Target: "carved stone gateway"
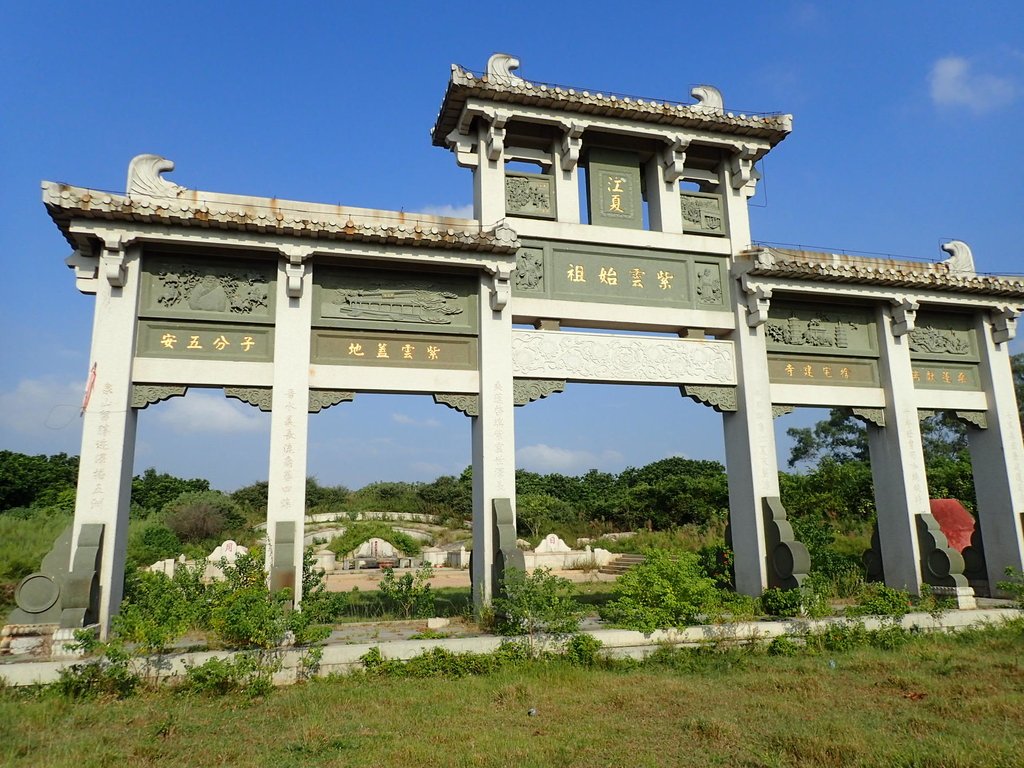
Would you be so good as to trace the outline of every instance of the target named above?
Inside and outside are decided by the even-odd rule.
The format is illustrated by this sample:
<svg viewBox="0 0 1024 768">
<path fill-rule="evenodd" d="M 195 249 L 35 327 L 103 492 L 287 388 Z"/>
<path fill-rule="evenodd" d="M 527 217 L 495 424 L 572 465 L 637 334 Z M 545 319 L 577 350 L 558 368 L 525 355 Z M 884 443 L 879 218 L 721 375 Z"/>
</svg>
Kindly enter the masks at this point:
<svg viewBox="0 0 1024 768">
<path fill-rule="evenodd" d="M 773 417 L 800 406 L 846 408 L 867 422 L 879 525 L 868 560 L 870 574 L 917 593 L 926 582 L 961 591 L 964 569 L 921 513 L 928 505 L 918 411 L 952 411 L 971 425 L 968 438 L 978 484 L 979 543 L 967 566 L 972 583 L 996 583 L 1005 567 L 1024 568 L 1024 454 L 1007 352 L 1024 300 L 1024 279 L 979 276 L 966 243 L 948 243 L 949 260 L 929 264 L 752 246 L 747 201 L 758 191 L 757 163 L 791 132 L 792 116 L 735 114 L 712 85 L 696 87 L 690 103 L 660 102 L 532 83 L 517 75 L 518 58 L 495 53 L 482 76 L 454 65 L 431 138 L 475 177 L 472 220 L 192 190 L 165 178 L 175 164 L 155 154 L 132 159 L 125 195 L 44 181 L 42 201 L 75 252 L 67 261 L 80 291 L 96 296 L 92 347 L 74 526 L 18 592 L 19 619 L 81 625 L 95 618 L 104 634 L 121 598 L 136 423 L 148 407 L 195 387 L 214 388 L 270 413 L 267 581 L 301 598 L 309 419 L 359 392 L 422 393 L 470 417 L 473 451 L 473 594 L 478 608 L 490 602 L 507 567 L 523 567 L 515 542 L 515 407 L 547 397 L 574 381 L 669 386 L 721 413 L 729 473 L 730 535 L 738 590 L 757 596 L 769 585 L 796 587 L 810 568 L 806 547 L 794 538 L 780 499 Z"/>
</svg>

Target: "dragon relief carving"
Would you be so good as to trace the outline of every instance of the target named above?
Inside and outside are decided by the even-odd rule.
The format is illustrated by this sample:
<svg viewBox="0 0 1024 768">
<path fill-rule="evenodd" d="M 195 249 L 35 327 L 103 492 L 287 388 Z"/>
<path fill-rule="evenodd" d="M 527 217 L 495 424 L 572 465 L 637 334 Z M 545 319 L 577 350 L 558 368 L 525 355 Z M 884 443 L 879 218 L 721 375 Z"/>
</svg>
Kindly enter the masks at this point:
<svg viewBox="0 0 1024 768">
<path fill-rule="evenodd" d="M 805 320 L 792 315 L 784 321 L 770 320 L 766 325 L 766 334 L 771 341 L 792 346 L 804 346 L 845 348 L 849 346 L 847 331 L 858 327 L 857 323 L 834 320 L 826 316 L 815 317 Z"/>
<path fill-rule="evenodd" d="M 910 342 L 909 347 L 912 352 L 937 353 L 946 353 L 954 355 L 967 355 L 970 351 L 970 345 L 956 334 L 955 330 L 938 328 L 929 325 L 916 327 L 910 334 Z"/>
<path fill-rule="evenodd" d="M 267 309 L 269 305 L 269 283 L 264 275 L 253 272 L 240 274 L 231 272 L 215 273 L 191 267 L 184 267 L 178 270 L 161 270 L 154 275 L 161 290 L 156 299 L 157 304 L 170 309 L 182 303 L 192 310 L 216 312 L 230 312 L 236 314 L 251 314 L 260 309 Z"/>
<path fill-rule="evenodd" d="M 420 288 L 396 289 L 379 286 L 374 288 L 350 290 L 338 290 L 333 298 L 323 304 L 322 313 L 324 317 L 437 324 L 451 324 L 454 316 L 464 313 L 462 308 L 455 304 L 459 294 L 443 290 L 436 286 Z"/>
</svg>

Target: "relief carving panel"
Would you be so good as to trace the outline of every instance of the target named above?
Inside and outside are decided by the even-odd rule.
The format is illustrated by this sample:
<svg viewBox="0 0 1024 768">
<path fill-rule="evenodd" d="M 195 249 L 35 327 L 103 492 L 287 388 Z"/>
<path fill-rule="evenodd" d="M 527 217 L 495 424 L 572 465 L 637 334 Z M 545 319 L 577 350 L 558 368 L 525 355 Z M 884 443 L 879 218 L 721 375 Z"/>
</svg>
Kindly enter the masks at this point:
<svg viewBox="0 0 1024 768">
<path fill-rule="evenodd" d="M 515 377 L 595 381 L 664 384 L 736 384 L 734 348 L 731 342 L 625 336 L 585 333 L 517 331 L 512 338 L 513 371 Z"/>
</svg>

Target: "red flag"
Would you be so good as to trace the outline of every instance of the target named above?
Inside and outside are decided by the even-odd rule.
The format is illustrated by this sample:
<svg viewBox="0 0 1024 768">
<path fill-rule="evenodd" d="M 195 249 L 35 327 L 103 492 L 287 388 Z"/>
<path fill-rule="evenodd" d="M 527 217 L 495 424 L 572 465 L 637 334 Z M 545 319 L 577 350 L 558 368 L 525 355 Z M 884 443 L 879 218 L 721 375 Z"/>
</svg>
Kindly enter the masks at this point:
<svg viewBox="0 0 1024 768">
<path fill-rule="evenodd" d="M 80 416 L 84 415 L 91 397 L 97 373 L 97 364 L 94 362 L 89 375 L 81 407 Z"/>
</svg>

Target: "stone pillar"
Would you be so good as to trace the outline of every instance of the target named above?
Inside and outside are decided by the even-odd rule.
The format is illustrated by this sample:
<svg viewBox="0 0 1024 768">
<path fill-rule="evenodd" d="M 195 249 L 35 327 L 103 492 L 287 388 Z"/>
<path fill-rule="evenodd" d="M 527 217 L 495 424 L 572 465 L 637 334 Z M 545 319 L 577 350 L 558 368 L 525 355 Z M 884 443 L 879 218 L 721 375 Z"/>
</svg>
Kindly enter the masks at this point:
<svg viewBox="0 0 1024 768">
<path fill-rule="evenodd" d="M 490 124 L 481 120 L 478 127 L 478 142 L 477 146 L 478 162 L 474 169 L 474 216 L 484 228 L 489 227 L 505 217 L 504 121 L 496 117 Z"/>
<path fill-rule="evenodd" d="M 880 380 L 886 394 L 885 427 L 867 426 L 880 549 L 886 585 L 919 595 L 922 582 L 917 521 L 918 515 L 930 515 L 927 481 L 909 347 L 909 330 L 905 323 L 897 323 L 890 308 L 882 306 L 877 311 Z"/>
<path fill-rule="evenodd" d="M 287 258 L 279 263 L 276 302 L 274 366 L 268 485 L 267 534 L 268 538 L 267 565 L 271 589 L 292 588 L 296 604 L 301 600 L 302 588 L 301 579 L 303 548 L 306 479 L 312 289 L 312 273 L 303 260 L 309 253 L 308 249 L 286 251 Z"/>
<path fill-rule="evenodd" d="M 648 202 L 648 210 L 649 226 L 651 230 L 678 233 L 683 233 L 680 193 L 678 181 L 682 174 L 685 160 L 685 145 L 680 141 L 656 153 L 647 163 L 644 169 Z M 744 197 L 743 204 L 745 210 L 746 203 Z"/>
<path fill-rule="evenodd" d="M 116 243 L 108 243 L 99 259 L 97 278 L 93 282 L 96 294 L 90 361 L 90 397 L 84 413 L 70 568 L 83 525 L 103 524 L 99 585 L 98 621 L 102 640 L 107 638 L 112 617 L 117 611 L 122 599 L 132 475 L 138 411 L 132 408 L 132 373 L 140 276 L 141 249 L 137 246 L 125 249 Z"/>
<path fill-rule="evenodd" d="M 580 223 L 580 208 L 578 162 L 581 145 L 582 128 L 570 126 L 563 137 L 554 141 L 552 151 L 554 162 L 551 171 L 554 177 L 555 199 L 555 208 L 558 221 L 568 223 Z"/>
<path fill-rule="evenodd" d="M 510 289 L 508 272 L 492 277 L 482 274 L 480 292 L 479 381 L 479 414 L 472 419 L 473 468 L 472 472 L 473 526 L 472 580 L 474 605 L 478 609 L 489 604 L 495 592 L 495 551 L 498 545 L 494 513 L 494 499 L 508 499 L 514 511 L 515 493 L 515 455 L 513 401 L 511 309 L 507 307 Z"/>
<path fill-rule="evenodd" d="M 994 341 L 992 327 L 986 316 L 978 314 L 975 326 L 980 354 L 980 378 L 988 400 L 987 429 L 967 429 L 978 508 L 978 521 L 980 526 L 991 594 L 995 594 L 997 582 L 1004 579 L 1007 566 L 1024 571 L 1024 541 L 1021 528 L 1021 517 L 1024 513 L 1024 449 L 1011 368 L 1007 340 L 1001 343 Z"/>
<path fill-rule="evenodd" d="M 762 297 L 762 304 L 758 309 L 755 297 L 746 295 L 738 286 L 734 291 L 736 329 L 732 334 L 737 362 L 737 412 L 723 414 L 726 459 L 729 487 L 730 527 L 735 568 L 735 585 L 738 593 L 759 596 L 768 585 L 768 555 L 764 521 L 764 498 L 779 497 L 779 482 L 763 322 L 767 319 L 767 297 Z M 753 192 L 753 186 L 732 186 L 728 163 L 723 163 L 722 171 L 725 182 L 721 185 L 730 227 L 731 249 L 734 257 L 747 247 L 750 241 L 747 199 Z M 750 310 L 749 302 L 755 302 L 755 311 Z"/>
</svg>

